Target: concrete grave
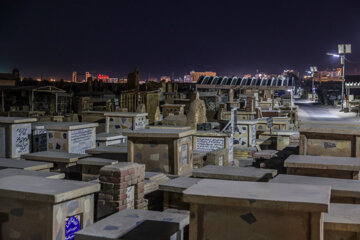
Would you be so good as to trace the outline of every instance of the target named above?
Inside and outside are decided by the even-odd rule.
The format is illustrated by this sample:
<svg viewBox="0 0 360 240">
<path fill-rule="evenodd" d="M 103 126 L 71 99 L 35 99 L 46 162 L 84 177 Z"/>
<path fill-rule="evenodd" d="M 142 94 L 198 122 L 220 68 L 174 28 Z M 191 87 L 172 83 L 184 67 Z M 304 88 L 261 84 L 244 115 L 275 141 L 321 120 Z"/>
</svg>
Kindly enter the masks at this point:
<svg viewBox="0 0 360 240">
<path fill-rule="evenodd" d="M 30 138 L 31 140 L 31 123 L 38 120 L 35 118 L 10 117 L 0 117 L 0 127 L 5 128 L 5 139 L 6 152 L 5 156 L 11 158 L 19 158 L 22 154 L 29 153 L 31 149 Z"/>
<path fill-rule="evenodd" d="M 49 162 L 54 164 L 53 171 L 56 171 L 65 173 L 67 179 L 81 180 L 81 170 L 77 165 L 77 161 L 82 158 L 88 157 L 90 155 L 84 154 L 79 154 L 63 152 L 55 151 L 42 151 L 44 152 L 39 152 L 27 154 L 22 155 L 22 158 L 29 160 Z"/>
<path fill-rule="evenodd" d="M 183 196 L 182 192 L 188 188 L 192 186 L 198 182 L 202 180 L 198 178 L 183 177 L 179 177 L 174 179 L 173 179 L 160 184 L 159 185 L 159 189 L 163 191 L 164 193 L 163 205 L 163 209 L 165 210 L 169 208 L 184 210 L 189 210 L 189 204 L 183 201 Z"/>
<path fill-rule="evenodd" d="M 96 127 L 99 125 L 96 123 L 89 123 L 79 122 L 75 123 L 69 122 L 62 122 L 55 125 L 52 124 L 45 126 L 48 135 L 48 151 L 59 151 L 63 152 L 80 154 L 84 154 L 86 150 L 90 149 L 95 148 L 96 144 Z"/>
<path fill-rule="evenodd" d="M 330 204 L 329 212 L 324 215 L 324 238 L 328 240 L 347 240 L 358 239 L 360 234 L 360 205 L 346 204 Z"/>
<path fill-rule="evenodd" d="M 119 162 L 115 160 L 114 160 L 90 157 L 86 157 L 81 159 L 77 161 L 77 165 L 81 166 L 82 177 L 82 181 L 89 181 L 94 180 L 99 178 L 100 174 L 100 169 L 105 166 L 115 164 Z"/>
<path fill-rule="evenodd" d="M 108 133 L 102 132 L 104 133 L 100 133 L 96 134 L 96 147 L 104 147 L 117 144 L 120 145 L 127 147 L 127 138 L 124 136 L 120 134 L 114 133 Z"/>
<path fill-rule="evenodd" d="M 170 114 L 176 115 L 183 114 L 184 114 L 184 109 L 185 105 L 183 104 L 165 104 L 161 105 L 162 110 L 163 118 L 167 117 Z"/>
<path fill-rule="evenodd" d="M 62 173 L 52 172 L 39 171 L 27 170 L 12 168 L 8 168 L 0 170 L 0 178 L 1 178 L 18 175 L 30 176 L 34 176 L 47 178 L 56 179 L 63 179 L 65 176 L 66 175 Z"/>
<path fill-rule="evenodd" d="M 223 180 L 246 181 L 267 181 L 277 175 L 277 170 L 269 169 L 265 169 L 250 167 L 237 167 L 215 166 L 209 165 L 202 168 L 192 170 L 192 177 L 199 178 L 221 179 Z"/>
<path fill-rule="evenodd" d="M 107 112 L 103 114 L 106 118 L 106 121 L 105 132 L 110 133 L 108 132 L 115 133 L 122 133 L 123 129 L 133 130 L 144 129 L 146 125 L 148 113 L 143 113 L 121 112 Z"/>
<path fill-rule="evenodd" d="M 12 168 L 19 169 L 27 170 L 40 171 L 46 171 L 46 172 L 50 171 L 50 168 L 53 168 L 53 163 L 43 162 L 35 161 L 31 161 L 20 159 L 0 158 L 0 169 Z"/>
<path fill-rule="evenodd" d="M 41 177 L 27 176 L 9 176 L 1 179 L 0 184 L 0 212 L 9 215 L 8 221 L 2 223 L 2 239 L 29 239 L 33 238 L 54 240 L 63 239 L 73 239 L 75 232 L 92 224 L 93 223 L 94 203 L 94 193 L 100 190 L 99 184 L 81 182 L 77 181 L 50 179 Z"/>
<path fill-rule="evenodd" d="M 286 117 L 274 117 L 273 120 L 273 126 L 270 128 L 275 131 L 282 130 L 289 130 L 289 127 L 290 119 Z M 259 118 L 256 127 L 256 131 L 265 131 L 270 130 L 267 125 L 267 118 Z"/>
<path fill-rule="evenodd" d="M 287 169 L 288 174 L 304 175 L 311 176 L 328 177 L 348 179 L 353 179 L 360 180 L 360 174 L 359 176 L 360 166 L 360 158 L 343 157 L 313 156 L 295 155 L 291 155 L 285 160 L 284 165 Z"/>
<path fill-rule="evenodd" d="M 97 214 L 98 218 L 103 218 L 103 217 L 128 208 L 133 209 L 144 209 L 147 205 L 144 198 L 144 188 L 145 166 L 140 164 L 126 162 L 108 165 L 100 169 L 100 176 L 101 190 L 99 194 Z"/>
<path fill-rule="evenodd" d="M 322 123 L 305 123 L 300 125 L 300 145 L 299 154 L 302 155 L 329 156 L 344 157 L 360 157 L 360 127 L 349 124 L 330 124 L 326 122 Z"/>
<path fill-rule="evenodd" d="M 59 123 L 55 122 L 35 122 L 31 124 L 32 128 L 32 141 L 31 145 L 32 149 L 31 153 L 32 152 L 47 151 L 48 146 L 47 143 L 47 131 L 45 127 L 46 126 L 51 125 L 55 125 Z"/>
<path fill-rule="evenodd" d="M 234 140 L 234 147 L 255 147 L 256 145 L 256 128 L 257 120 L 251 120 L 247 121 L 241 120 L 243 121 L 237 121 L 234 132 L 233 136 Z"/>
<path fill-rule="evenodd" d="M 129 209 L 126 209 L 103 219 L 92 225 L 76 233 L 76 240 L 86 240 L 90 239 L 97 240 L 132 239 L 170 239 L 179 240 L 183 239 L 183 230 L 189 223 L 189 215 L 184 213 L 165 212 L 149 211 Z M 159 228 L 152 225 L 154 229 L 159 231 L 151 231 L 151 227 L 144 233 L 140 228 L 149 221 L 158 221 L 163 223 L 163 229 L 161 232 L 161 223 Z M 164 238 L 163 233 L 167 231 L 170 226 L 164 223 L 171 223 L 176 224 L 176 232 L 169 238 Z"/>
<path fill-rule="evenodd" d="M 269 182 L 276 183 L 298 184 L 311 185 L 322 185 L 331 186 L 331 203 L 359 203 L 360 197 L 360 186 L 358 180 L 353 180 L 332 178 L 316 177 L 307 176 L 291 175 L 280 174 L 273 179 Z"/>
<path fill-rule="evenodd" d="M 102 158 L 107 159 L 116 160 L 120 162 L 126 162 L 128 158 L 128 153 L 127 155 L 128 147 L 123 145 L 124 144 L 114 144 L 114 145 L 99 147 L 87 150 L 86 153 L 90 154 L 94 157 L 98 158 Z"/>
<path fill-rule="evenodd" d="M 250 182 L 204 179 L 183 192 L 183 197 L 184 201 L 190 203 L 190 240 L 201 239 L 225 240 L 230 239 L 234 239 L 234 236 L 239 239 L 309 239 L 313 240 L 323 239 L 323 213 L 328 212 L 330 195 L 330 186 L 317 186 L 290 184 Z"/>
<path fill-rule="evenodd" d="M 128 162 L 135 162 L 145 164 L 147 171 L 153 171 L 173 174 L 178 175 L 185 174 L 191 171 L 193 167 L 192 147 L 193 143 L 192 136 L 195 132 L 194 130 L 170 128 L 159 128 L 145 129 L 133 131 L 124 131 L 124 135 L 128 137 Z"/>
</svg>

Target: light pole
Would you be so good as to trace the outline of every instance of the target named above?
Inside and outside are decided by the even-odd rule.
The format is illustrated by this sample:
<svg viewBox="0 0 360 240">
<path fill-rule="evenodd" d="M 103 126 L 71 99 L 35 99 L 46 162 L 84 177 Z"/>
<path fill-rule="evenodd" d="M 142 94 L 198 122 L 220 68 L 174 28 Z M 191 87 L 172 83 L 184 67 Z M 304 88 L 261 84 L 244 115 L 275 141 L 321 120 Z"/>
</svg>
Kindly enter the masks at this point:
<svg viewBox="0 0 360 240">
<path fill-rule="evenodd" d="M 317 69 L 317 67 L 313 66 L 309 68 L 311 69 L 310 70 L 312 78 L 312 101 L 315 102 L 315 91 L 316 93 L 315 88 L 314 76 L 315 72 L 319 71 Z"/>
<path fill-rule="evenodd" d="M 342 70 L 342 82 L 341 99 L 341 109 L 343 112 L 344 108 L 344 101 L 345 77 L 345 62 L 346 58 L 345 55 L 351 53 L 351 44 L 338 44 L 338 54 L 328 53 L 326 54 L 332 56 L 339 58 L 339 57 L 341 58 Z"/>
</svg>

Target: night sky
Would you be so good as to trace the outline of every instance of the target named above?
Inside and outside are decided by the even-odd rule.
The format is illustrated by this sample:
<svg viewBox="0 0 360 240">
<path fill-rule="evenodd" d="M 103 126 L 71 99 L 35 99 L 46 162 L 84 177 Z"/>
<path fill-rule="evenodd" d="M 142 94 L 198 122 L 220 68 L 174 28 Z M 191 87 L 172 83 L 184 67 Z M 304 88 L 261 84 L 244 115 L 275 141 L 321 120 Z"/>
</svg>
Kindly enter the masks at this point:
<svg viewBox="0 0 360 240">
<path fill-rule="evenodd" d="M 237 75 L 260 72 L 279 73 L 286 68 L 298 69 L 302 74 L 309 66 L 314 65 L 321 69 L 339 66 L 340 60 L 326 55 L 328 51 L 337 52 L 337 43 L 352 43 L 353 53 L 347 57 L 353 62 L 347 65 L 348 74 L 360 74 L 360 1 L 332 0 L 306 1 L 288 0 L 278 1 L 266 0 L 262 1 L 252 0 L 245 1 L 209 0 L 200 1 L 192 0 L 103 0 L 99 1 L 87 0 L 58 1 L 8 0 L 0 0 L 0 72 L 10 72 L 15 67 L 19 68 L 22 77 L 52 77 L 70 79 L 72 71 L 101 73 L 116 77 L 125 76 L 139 65 L 142 79 L 164 75 L 182 76 L 191 70 L 202 71 L 208 70 L 215 71 L 220 75 Z"/>
</svg>

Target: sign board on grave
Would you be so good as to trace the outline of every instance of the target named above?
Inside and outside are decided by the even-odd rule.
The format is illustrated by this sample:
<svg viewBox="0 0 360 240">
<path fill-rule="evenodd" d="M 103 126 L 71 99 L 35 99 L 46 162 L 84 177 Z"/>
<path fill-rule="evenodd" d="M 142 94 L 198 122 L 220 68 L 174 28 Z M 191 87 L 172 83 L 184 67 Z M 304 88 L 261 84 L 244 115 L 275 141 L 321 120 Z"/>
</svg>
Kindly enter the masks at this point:
<svg viewBox="0 0 360 240">
<path fill-rule="evenodd" d="M 225 147 L 225 143 L 224 138 L 205 137 L 197 137 L 196 140 L 196 150 L 205 152 L 209 152 L 214 150 L 221 149 Z"/>
<path fill-rule="evenodd" d="M 270 128 L 273 126 L 273 119 L 274 118 L 270 117 L 268 118 L 267 119 L 267 127 Z"/>
<path fill-rule="evenodd" d="M 11 143 L 12 145 L 11 150 L 12 148 L 11 157 L 14 158 L 19 157 L 23 154 L 29 153 L 30 151 L 30 141 L 29 137 L 31 134 L 31 125 L 30 123 L 27 123 L 23 124 L 17 124 L 11 125 L 11 139 L 12 137 Z"/>
<path fill-rule="evenodd" d="M 80 215 L 76 215 L 74 216 L 73 216 L 65 218 L 65 240 L 71 240 L 75 239 L 75 233 L 80 230 L 81 226 L 81 219 Z"/>
<path fill-rule="evenodd" d="M 93 145 L 95 138 L 95 130 L 91 128 L 83 128 L 85 129 L 81 129 L 70 131 L 69 142 L 69 147 L 70 151 L 68 152 L 73 153 L 84 154 L 86 150 L 96 147 Z"/>
<path fill-rule="evenodd" d="M 127 209 L 134 209 L 135 207 L 135 185 L 133 185 L 128 187 L 127 188 L 127 193 L 126 191 L 127 197 L 126 201 L 127 205 Z"/>
<path fill-rule="evenodd" d="M 117 98 L 114 99 L 115 110 L 116 110 L 120 108 L 119 105 L 119 99 Z"/>
<path fill-rule="evenodd" d="M 182 147 L 182 165 L 185 166 L 187 165 L 188 153 L 188 148 L 187 144 L 183 144 Z"/>
</svg>

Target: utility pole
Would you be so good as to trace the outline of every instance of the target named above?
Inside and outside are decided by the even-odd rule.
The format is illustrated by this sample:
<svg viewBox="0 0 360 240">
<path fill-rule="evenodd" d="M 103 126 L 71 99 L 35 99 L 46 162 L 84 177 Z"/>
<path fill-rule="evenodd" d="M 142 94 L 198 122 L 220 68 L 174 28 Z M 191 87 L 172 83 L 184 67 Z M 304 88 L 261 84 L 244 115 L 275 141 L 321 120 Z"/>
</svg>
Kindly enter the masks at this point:
<svg viewBox="0 0 360 240">
<path fill-rule="evenodd" d="M 342 71 L 342 84 L 341 101 L 341 110 L 344 110 L 344 98 L 345 92 L 344 94 L 345 86 L 345 66 L 346 54 L 351 54 L 351 44 L 338 44 L 338 52 L 341 57 Z"/>
</svg>

